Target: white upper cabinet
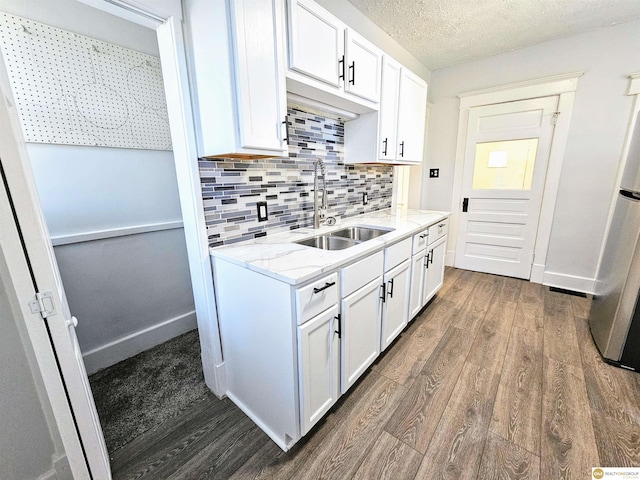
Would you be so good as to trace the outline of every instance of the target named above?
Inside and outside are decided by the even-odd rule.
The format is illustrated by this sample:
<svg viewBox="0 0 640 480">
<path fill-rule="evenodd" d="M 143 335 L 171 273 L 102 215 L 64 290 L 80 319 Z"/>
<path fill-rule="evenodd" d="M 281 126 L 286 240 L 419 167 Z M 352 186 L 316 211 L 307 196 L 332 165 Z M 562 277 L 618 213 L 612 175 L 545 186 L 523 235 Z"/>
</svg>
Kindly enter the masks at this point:
<svg viewBox="0 0 640 480">
<path fill-rule="evenodd" d="M 286 93 L 284 51 L 284 15 L 282 0 L 232 0 L 211 2 L 207 0 L 185 0 L 185 10 L 190 40 L 191 71 L 194 85 L 194 107 L 198 132 L 199 156 L 251 158 L 282 156 L 287 154 L 286 135 Z"/>
<path fill-rule="evenodd" d="M 393 60 L 390 56 L 385 55 L 384 58 L 382 76 L 382 88 L 379 115 L 379 159 L 383 160 L 387 159 L 396 160 L 397 146 L 396 138 L 397 132 L 397 122 L 398 108 L 400 93 L 400 85 L 401 65 Z"/>
<path fill-rule="evenodd" d="M 336 87 L 341 85 L 341 77 L 344 67 L 341 60 L 344 50 L 344 37 L 345 25 L 312 1 L 304 0 L 290 0 L 289 5 L 289 37 L 290 41 L 289 52 L 289 65 L 291 69 Z"/>
<path fill-rule="evenodd" d="M 401 68 L 400 90 L 397 119 L 397 152 L 396 159 L 405 162 L 421 163 L 423 155 L 425 122 L 427 101 L 427 83 L 406 68 Z"/>
<path fill-rule="evenodd" d="M 423 155 L 425 122 L 427 103 L 427 85 L 425 81 L 385 54 L 383 61 L 381 93 L 379 111 L 362 115 L 357 119 L 345 123 L 345 164 L 374 163 L 404 165 L 421 165 Z"/>
<path fill-rule="evenodd" d="M 344 83 L 345 91 L 374 102 L 378 102 L 380 98 L 381 70 L 382 56 L 379 50 L 369 42 L 352 30 L 347 28 L 345 43 L 345 64 Z"/>
<path fill-rule="evenodd" d="M 289 66 L 287 86 L 289 91 L 341 108 L 358 113 L 376 110 L 380 97 L 381 70 L 382 52 L 312 0 L 288 0 Z"/>
</svg>

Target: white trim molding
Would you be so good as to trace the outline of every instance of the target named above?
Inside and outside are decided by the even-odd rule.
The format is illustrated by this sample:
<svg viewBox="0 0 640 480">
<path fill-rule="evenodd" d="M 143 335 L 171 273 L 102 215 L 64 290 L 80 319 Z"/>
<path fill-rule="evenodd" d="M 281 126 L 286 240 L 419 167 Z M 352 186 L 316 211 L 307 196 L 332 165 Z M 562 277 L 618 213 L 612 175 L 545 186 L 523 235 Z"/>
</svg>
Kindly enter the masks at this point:
<svg viewBox="0 0 640 480">
<path fill-rule="evenodd" d="M 88 375 L 110 366 L 189 331 L 195 329 L 197 325 L 196 314 L 194 310 L 139 331 L 127 335 L 121 338 L 83 353 L 83 358 Z"/>
<path fill-rule="evenodd" d="M 544 283 L 544 267 L 546 260 L 563 160 L 565 152 L 573 105 L 579 79 L 583 74 L 582 71 L 564 74 L 458 94 L 460 99 L 458 133 L 454 171 L 454 175 L 448 243 L 452 246 L 457 245 L 458 226 L 460 217 L 462 185 L 466 138 L 470 109 L 475 107 L 550 96 L 559 96 L 558 111 L 562 113 L 557 118 L 557 123 L 554 131 L 546 177 L 534 252 L 535 264 L 529 280 L 535 283 Z M 447 264 L 455 265 L 455 248 L 447 253 Z"/>
<path fill-rule="evenodd" d="M 52 246 L 58 246 L 86 242 L 133 235 L 183 228 L 183 221 L 174 221 L 168 222 L 117 228 L 103 230 L 77 233 L 65 235 L 59 235 L 51 238 Z"/>
<path fill-rule="evenodd" d="M 554 272 L 548 272 L 544 272 L 543 284 L 547 286 L 580 292 L 593 295 L 595 286 L 595 278 L 582 277 Z"/>
</svg>

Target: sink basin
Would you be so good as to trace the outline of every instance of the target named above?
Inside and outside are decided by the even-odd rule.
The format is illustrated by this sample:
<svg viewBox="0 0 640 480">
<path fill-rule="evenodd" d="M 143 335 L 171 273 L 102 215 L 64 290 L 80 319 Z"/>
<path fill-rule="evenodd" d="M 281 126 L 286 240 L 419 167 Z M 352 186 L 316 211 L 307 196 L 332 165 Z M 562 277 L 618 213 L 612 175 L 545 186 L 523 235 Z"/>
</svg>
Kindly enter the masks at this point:
<svg viewBox="0 0 640 480">
<path fill-rule="evenodd" d="M 341 237 L 358 241 L 358 242 L 370 240 L 394 230 L 393 228 L 372 227 L 358 226 L 351 226 L 331 233 L 329 234 L 335 237 Z"/>
<path fill-rule="evenodd" d="M 339 250 L 346 249 L 361 242 L 347 238 L 325 235 L 321 235 L 307 239 L 293 242 L 299 244 L 327 250 Z"/>
</svg>

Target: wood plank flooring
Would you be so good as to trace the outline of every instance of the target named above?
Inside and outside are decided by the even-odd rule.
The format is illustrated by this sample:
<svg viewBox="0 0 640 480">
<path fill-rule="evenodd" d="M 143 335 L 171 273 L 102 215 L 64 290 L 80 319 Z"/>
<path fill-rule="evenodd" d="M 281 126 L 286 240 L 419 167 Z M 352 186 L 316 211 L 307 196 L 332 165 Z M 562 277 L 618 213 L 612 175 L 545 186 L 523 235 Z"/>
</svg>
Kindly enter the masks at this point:
<svg viewBox="0 0 640 480">
<path fill-rule="evenodd" d="M 543 480 L 591 478 L 592 466 L 640 466 L 640 374 L 604 364 L 593 343 L 586 320 L 590 300 L 551 291 L 541 286 L 514 279 L 447 268 L 441 292 L 315 428 L 286 454 L 229 401 L 210 397 L 111 453 L 114 479 L 352 479 L 512 479 Z"/>
</svg>

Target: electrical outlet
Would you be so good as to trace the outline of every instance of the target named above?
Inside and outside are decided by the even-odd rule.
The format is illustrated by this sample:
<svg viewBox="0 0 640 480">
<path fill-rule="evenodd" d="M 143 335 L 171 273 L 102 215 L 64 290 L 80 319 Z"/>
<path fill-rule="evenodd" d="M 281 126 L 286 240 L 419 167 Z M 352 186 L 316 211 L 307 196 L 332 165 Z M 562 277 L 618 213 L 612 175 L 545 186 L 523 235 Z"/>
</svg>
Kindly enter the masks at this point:
<svg viewBox="0 0 640 480">
<path fill-rule="evenodd" d="M 267 202 L 265 201 L 260 201 L 262 202 L 257 202 L 257 211 L 258 221 L 260 222 L 268 220 L 268 215 Z"/>
<path fill-rule="evenodd" d="M 363 192 L 362 199 L 363 205 L 367 205 L 368 203 L 368 194 L 365 192 Z"/>
<path fill-rule="evenodd" d="M 437 168 L 435 169 L 430 169 L 429 172 L 429 178 L 439 178 L 439 169 Z"/>
</svg>

